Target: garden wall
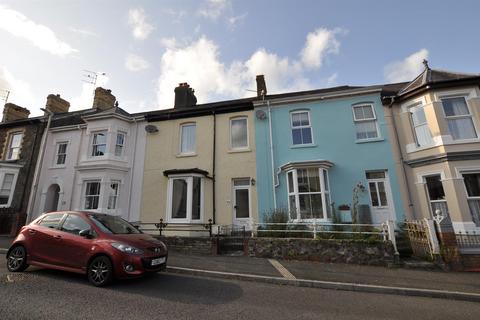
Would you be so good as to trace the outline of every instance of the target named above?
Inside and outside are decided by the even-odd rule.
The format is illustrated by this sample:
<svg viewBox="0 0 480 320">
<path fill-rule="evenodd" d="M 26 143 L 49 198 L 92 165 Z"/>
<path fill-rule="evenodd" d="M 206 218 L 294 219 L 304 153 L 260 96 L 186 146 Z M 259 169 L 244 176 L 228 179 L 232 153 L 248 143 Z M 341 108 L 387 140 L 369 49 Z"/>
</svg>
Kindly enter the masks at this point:
<svg viewBox="0 0 480 320">
<path fill-rule="evenodd" d="M 208 237 L 190 237 L 168 236 L 169 237 L 161 236 L 156 236 L 156 238 L 162 241 L 167 245 L 168 249 L 186 254 L 213 255 L 217 255 L 217 239 Z"/>
</svg>

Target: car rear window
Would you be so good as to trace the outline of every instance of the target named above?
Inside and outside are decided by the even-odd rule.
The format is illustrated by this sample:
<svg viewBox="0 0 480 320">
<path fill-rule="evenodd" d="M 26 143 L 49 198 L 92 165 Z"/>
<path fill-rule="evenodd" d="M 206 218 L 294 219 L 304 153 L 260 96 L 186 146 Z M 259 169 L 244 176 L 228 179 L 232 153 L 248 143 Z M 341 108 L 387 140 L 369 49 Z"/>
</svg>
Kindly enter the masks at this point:
<svg viewBox="0 0 480 320">
<path fill-rule="evenodd" d="M 64 215 L 64 213 L 58 213 L 54 214 L 49 214 L 44 217 L 39 223 L 38 221 L 38 225 L 50 228 L 57 228 Z"/>
</svg>

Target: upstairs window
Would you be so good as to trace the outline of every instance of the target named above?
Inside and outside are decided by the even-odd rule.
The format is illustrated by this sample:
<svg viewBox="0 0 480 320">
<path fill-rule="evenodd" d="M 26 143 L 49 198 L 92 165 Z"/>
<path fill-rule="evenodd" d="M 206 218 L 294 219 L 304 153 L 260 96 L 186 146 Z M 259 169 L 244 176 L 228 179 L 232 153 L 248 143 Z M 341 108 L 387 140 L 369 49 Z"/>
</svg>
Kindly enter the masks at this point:
<svg viewBox="0 0 480 320">
<path fill-rule="evenodd" d="M 193 154 L 195 153 L 196 145 L 196 124 L 194 123 L 188 123 L 190 124 L 185 124 L 181 126 L 181 132 L 180 153 L 183 154 Z"/>
<path fill-rule="evenodd" d="M 104 156 L 106 152 L 106 142 L 107 132 L 95 132 L 97 133 L 93 133 L 92 145 L 92 149 L 91 156 L 94 157 L 100 156 Z"/>
<path fill-rule="evenodd" d="M 470 139 L 477 138 L 477 134 L 473 123 L 472 116 L 470 113 L 465 97 L 454 97 L 450 98 L 445 98 L 441 99 L 445 116 L 448 126 L 450 134 L 453 140 Z"/>
<path fill-rule="evenodd" d="M 15 160 L 19 159 L 21 144 L 23 136 L 23 133 L 22 133 L 16 132 L 18 133 L 14 133 L 10 134 L 8 147 L 7 152 L 7 160 Z"/>
<path fill-rule="evenodd" d="M 120 181 L 115 181 L 115 180 L 110 182 L 109 195 L 107 209 L 112 209 L 110 210 L 117 209 L 117 204 L 119 193 L 119 191 Z"/>
<path fill-rule="evenodd" d="M 0 179 L 3 178 L 1 182 L 0 195 L 0 207 L 9 207 L 11 203 L 12 198 L 14 189 L 14 186 L 15 174 L 11 173 L 6 173 L 2 175 L 0 175 Z"/>
<path fill-rule="evenodd" d="M 374 110 L 372 104 L 353 105 L 353 110 L 354 120 L 356 131 L 356 140 L 365 140 L 374 139 L 379 137 L 377 125 L 377 121 Z"/>
<path fill-rule="evenodd" d="M 126 134 L 122 132 L 118 132 L 116 138 L 115 152 L 115 156 L 119 157 L 123 156 L 125 141 Z"/>
<path fill-rule="evenodd" d="M 298 145 L 311 144 L 313 143 L 312 136 L 312 131 L 309 113 L 308 111 L 300 111 L 296 112 L 291 112 L 291 121 L 292 137 L 293 145 Z"/>
<path fill-rule="evenodd" d="M 231 149 L 243 149 L 248 148 L 248 135 L 247 122 L 247 118 L 236 118 L 230 120 L 230 127 Z"/>
<path fill-rule="evenodd" d="M 412 125 L 415 136 L 416 144 L 420 147 L 432 145 L 433 141 L 432 137 L 426 118 L 425 112 L 422 104 L 418 104 L 411 107 L 409 109 L 411 117 Z"/>
<path fill-rule="evenodd" d="M 100 192 L 101 186 L 100 181 L 88 181 L 85 185 L 84 209 L 89 210 L 95 210 L 99 208 Z"/>
<path fill-rule="evenodd" d="M 61 143 L 57 143 L 56 150 L 56 159 L 55 164 L 58 165 L 64 165 L 66 161 L 66 156 L 68 143 L 66 142 L 59 142 Z"/>
</svg>

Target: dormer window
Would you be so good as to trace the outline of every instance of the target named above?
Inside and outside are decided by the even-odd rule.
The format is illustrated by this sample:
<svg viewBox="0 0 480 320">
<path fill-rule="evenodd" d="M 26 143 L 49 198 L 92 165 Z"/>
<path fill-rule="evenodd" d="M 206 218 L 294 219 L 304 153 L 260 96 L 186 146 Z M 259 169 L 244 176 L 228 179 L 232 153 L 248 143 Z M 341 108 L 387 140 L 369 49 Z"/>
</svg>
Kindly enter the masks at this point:
<svg viewBox="0 0 480 320">
<path fill-rule="evenodd" d="M 97 132 L 93 133 L 92 146 L 91 156 L 93 157 L 104 156 L 106 152 L 106 141 L 107 133 L 108 132 L 105 131 L 101 132 Z"/>
<path fill-rule="evenodd" d="M 19 132 L 14 133 L 10 134 L 8 147 L 7 152 L 7 160 L 15 160 L 19 159 L 21 144 L 23 136 L 23 133 Z"/>
</svg>

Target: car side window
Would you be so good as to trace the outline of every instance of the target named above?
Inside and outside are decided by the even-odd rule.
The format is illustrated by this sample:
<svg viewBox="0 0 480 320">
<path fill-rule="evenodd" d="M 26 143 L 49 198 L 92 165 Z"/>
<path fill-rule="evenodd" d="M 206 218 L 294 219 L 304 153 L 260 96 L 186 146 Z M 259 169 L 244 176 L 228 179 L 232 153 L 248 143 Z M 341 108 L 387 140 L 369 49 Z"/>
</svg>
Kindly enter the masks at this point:
<svg viewBox="0 0 480 320">
<path fill-rule="evenodd" d="M 91 226 L 79 216 L 75 215 L 68 215 L 63 224 L 61 228 L 61 231 L 67 232 L 73 234 L 78 235 L 80 231 L 87 229 L 91 229 Z"/>
<path fill-rule="evenodd" d="M 63 213 L 57 213 L 55 214 L 49 214 L 44 217 L 39 223 L 38 221 L 38 225 L 45 227 L 52 228 L 54 229 L 57 228 L 62 219 L 64 215 Z"/>
</svg>

